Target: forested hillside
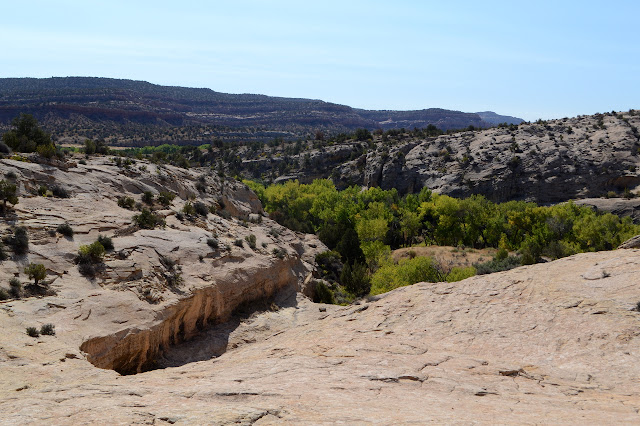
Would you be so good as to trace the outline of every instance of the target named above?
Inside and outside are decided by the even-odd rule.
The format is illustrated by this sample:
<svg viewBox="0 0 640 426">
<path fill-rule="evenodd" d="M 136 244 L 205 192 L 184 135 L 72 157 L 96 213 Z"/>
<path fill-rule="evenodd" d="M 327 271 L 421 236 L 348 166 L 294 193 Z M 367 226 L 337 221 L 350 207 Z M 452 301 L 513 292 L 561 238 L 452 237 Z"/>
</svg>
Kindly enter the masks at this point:
<svg viewBox="0 0 640 426">
<path fill-rule="evenodd" d="M 442 129 L 474 127 L 487 127 L 494 124 L 485 121 L 477 114 L 433 108 L 416 111 L 368 111 L 318 100 L 275 97 L 252 94 L 225 94 L 208 89 L 161 86 L 139 81 L 84 77 L 68 77 L 43 79 L 23 78 L 0 78 L 0 125 L 6 126 L 19 112 L 32 114 L 61 141 L 81 142 L 86 138 L 107 140 L 110 145 L 139 146 L 173 143 L 183 145 L 203 143 L 218 139 L 237 141 L 267 141 L 280 137 L 286 139 L 309 138 L 319 131 L 331 134 L 353 131 L 358 128 L 377 129 L 425 127 L 431 123 Z M 513 117 L 505 117 L 506 122 Z"/>
</svg>

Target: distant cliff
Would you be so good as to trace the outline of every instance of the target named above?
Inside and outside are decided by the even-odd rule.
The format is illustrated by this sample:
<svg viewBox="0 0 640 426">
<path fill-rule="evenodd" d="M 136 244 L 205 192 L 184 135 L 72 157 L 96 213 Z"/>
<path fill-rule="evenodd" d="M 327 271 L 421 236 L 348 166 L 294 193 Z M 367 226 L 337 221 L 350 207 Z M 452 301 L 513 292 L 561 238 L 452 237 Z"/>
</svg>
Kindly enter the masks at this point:
<svg viewBox="0 0 640 426">
<path fill-rule="evenodd" d="M 494 201 L 527 200 L 543 203 L 556 203 L 570 199 L 599 197 L 612 192 L 619 196 L 628 191 L 640 193 L 640 114 L 632 110 L 624 113 L 610 113 L 497 127 L 489 129 L 461 132 L 429 137 L 420 132 L 379 132 L 367 141 L 348 140 L 342 143 L 320 145 L 316 142 L 292 156 L 293 147 L 265 148 L 254 153 L 248 150 L 242 151 L 244 174 L 251 179 L 298 179 L 305 183 L 317 178 L 331 178 L 338 187 L 353 185 L 398 190 L 400 194 L 416 192 L 425 187 L 437 192 L 458 197 L 481 194 Z"/>
</svg>

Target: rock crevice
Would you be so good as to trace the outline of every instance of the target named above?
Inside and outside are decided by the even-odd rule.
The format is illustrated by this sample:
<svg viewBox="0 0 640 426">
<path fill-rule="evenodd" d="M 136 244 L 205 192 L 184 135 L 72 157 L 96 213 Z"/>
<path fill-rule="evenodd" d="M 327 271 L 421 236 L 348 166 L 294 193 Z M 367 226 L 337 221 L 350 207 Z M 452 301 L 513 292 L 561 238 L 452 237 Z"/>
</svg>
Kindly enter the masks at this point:
<svg viewBox="0 0 640 426">
<path fill-rule="evenodd" d="M 214 285 L 195 290 L 191 295 L 168 306 L 162 311 L 158 312 L 155 323 L 146 328 L 133 327 L 123 329 L 111 334 L 89 338 L 82 343 L 79 349 L 87 354 L 87 359 L 96 367 L 114 370 L 121 374 L 134 374 L 155 369 L 158 358 L 170 347 L 192 339 L 209 326 L 227 321 L 236 308 L 244 304 L 272 299 L 278 292 L 297 291 L 299 279 L 295 272 L 297 258 L 273 263 L 270 267 L 261 270 L 253 276 L 247 276 L 244 283 L 240 283 L 233 279 L 227 282 L 219 282 Z"/>
</svg>

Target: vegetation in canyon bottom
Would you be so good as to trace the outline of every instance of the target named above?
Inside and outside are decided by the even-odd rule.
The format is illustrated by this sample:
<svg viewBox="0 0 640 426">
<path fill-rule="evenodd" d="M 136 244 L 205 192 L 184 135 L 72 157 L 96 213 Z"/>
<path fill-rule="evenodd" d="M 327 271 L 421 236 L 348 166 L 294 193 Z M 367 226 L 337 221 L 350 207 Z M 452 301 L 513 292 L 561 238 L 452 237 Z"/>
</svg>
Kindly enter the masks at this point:
<svg viewBox="0 0 640 426">
<path fill-rule="evenodd" d="M 505 270 L 518 266 L 556 259 L 582 252 L 613 249 L 628 238 L 640 233 L 640 225 L 634 225 L 630 218 L 621 218 L 612 214 L 600 214 L 587 207 L 577 205 L 571 202 L 546 207 L 523 201 L 494 203 L 479 195 L 458 199 L 424 189 L 419 193 L 400 197 L 396 190 L 364 189 L 355 186 L 339 191 L 330 180 L 317 180 L 308 185 L 294 181 L 268 186 L 252 181 L 244 181 L 258 195 L 271 218 L 293 230 L 317 234 L 331 251 L 318 255 L 317 260 L 323 277 L 317 299 L 326 302 L 346 303 L 356 297 L 378 294 L 418 282 L 456 281 L 473 275 Z M 391 256 L 392 250 L 417 244 L 462 247 L 477 249 L 489 247 L 499 249 L 491 261 L 464 268 L 424 257 L 414 257 L 394 262 Z"/>
</svg>

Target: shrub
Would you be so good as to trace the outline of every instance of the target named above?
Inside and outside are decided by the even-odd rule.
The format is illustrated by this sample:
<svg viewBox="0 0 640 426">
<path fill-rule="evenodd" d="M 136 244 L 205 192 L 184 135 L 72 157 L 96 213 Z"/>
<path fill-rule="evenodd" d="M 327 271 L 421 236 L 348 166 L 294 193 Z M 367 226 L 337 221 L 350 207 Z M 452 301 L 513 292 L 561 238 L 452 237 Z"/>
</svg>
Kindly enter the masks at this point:
<svg viewBox="0 0 640 426">
<path fill-rule="evenodd" d="M 99 243 L 103 246 L 106 251 L 109 251 L 114 249 L 114 245 L 111 238 L 106 236 L 100 235 L 99 234 L 97 241 Z"/>
<path fill-rule="evenodd" d="M 256 246 L 256 236 L 253 234 L 251 234 L 247 236 L 246 235 L 245 239 L 251 249 L 255 250 Z"/>
<path fill-rule="evenodd" d="M 521 158 L 518 156 L 513 156 L 508 162 L 508 166 L 512 168 L 517 168 L 521 163 Z"/>
<path fill-rule="evenodd" d="M 86 139 L 84 143 L 86 145 L 85 146 L 84 150 L 85 154 L 90 155 L 94 154 L 96 151 L 96 146 L 95 142 L 89 139 Z"/>
<path fill-rule="evenodd" d="M 0 261 L 6 260 L 8 257 L 8 256 L 5 250 L 4 246 L 0 241 Z"/>
<path fill-rule="evenodd" d="M 170 287 L 176 287 L 180 286 L 183 282 L 182 274 L 176 271 L 167 274 L 165 274 L 165 279 L 167 283 Z"/>
<path fill-rule="evenodd" d="M 319 270 L 321 271 L 323 278 L 333 281 L 338 281 L 340 274 L 342 270 L 343 266 L 340 253 L 333 251 L 327 251 L 322 253 L 317 254 L 315 258 Z"/>
<path fill-rule="evenodd" d="M 342 263 L 340 259 L 340 253 L 334 250 L 331 250 L 316 254 L 316 262 L 321 266 L 336 262 Z"/>
<path fill-rule="evenodd" d="M 98 268 L 97 268 L 95 264 L 88 262 L 78 262 L 78 269 L 81 275 L 89 277 L 94 277 L 97 273 Z"/>
<path fill-rule="evenodd" d="M 193 205 L 195 213 L 205 217 L 208 215 L 209 211 L 208 207 L 203 203 L 201 202 L 197 202 Z"/>
<path fill-rule="evenodd" d="M 4 179 L 0 181 L 0 198 L 3 202 L 3 209 L 6 210 L 7 208 L 7 202 L 16 205 L 18 202 L 18 198 L 16 195 L 17 187 L 16 185 L 6 181 Z"/>
<path fill-rule="evenodd" d="M 27 253 L 29 245 L 28 240 L 28 235 L 26 227 L 17 227 L 13 229 L 13 234 L 5 239 L 5 242 L 11 246 L 15 254 L 20 255 Z"/>
<path fill-rule="evenodd" d="M 494 260 L 499 261 L 506 259 L 509 255 L 507 250 L 503 247 L 499 249 L 494 257 Z"/>
<path fill-rule="evenodd" d="M 360 141 L 364 141 L 368 140 L 373 139 L 373 137 L 368 129 L 360 128 L 356 130 L 354 135 L 356 140 Z"/>
<path fill-rule="evenodd" d="M 43 196 L 43 197 L 47 196 L 47 192 L 49 191 L 48 187 L 45 185 L 40 185 L 37 191 L 38 195 Z"/>
<path fill-rule="evenodd" d="M 127 196 L 123 196 L 123 197 L 118 198 L 118 206 L 124 208 L 131 210 L 134 208 L 135 204 L 135 200 L 132 198 Z"/>
<path fill-rule="evenodd" d="M 195 209 L 192 203 L 187 201 L 183 207 L 182 212 L 187 215 L 189 215 L 191 216 L 195 214 Z"/>
<path fill-rule="evenodd" d="M 36 338 L 40 336 L 39 332 L 36 327 L 27 327 L 26 330 L 26 334 L 30 336 Z"/>
<path fill-rule="evenodd" d="M 243 240 L 241 239 L 237 239 L 234 241 L 234 245 L 238 246 L 239 247 L 243 247 Z"/>
<path fill-rule="evenodd" d="M 347 263 L 343 268 L 340 277 L 340 281 L 341 283 L 347 291 L 357 297 L 363 296 L 369 293 L 371 289 L 371 281 L 368 275 L 366 266 L 356 261 L 353 266 Z"/>
<path fill-rule="evenodd" d="M 51 335 L 51 336 L 55 335 L 55 327 L 53 324 L 49 323 L 41 326 L 40 333 L 40 334 L 45 335 Z"/>
<path fill-rule="evenodd" d="M 272 254 L 277 257 L 277 258 L 282 259 L 286 256 L 287 252 L 285 249 L 279 247 L 272 249 Z"/>
<path fill-rule="evenodd" d="M 509 256 L 503 259 L 497 259 L 497 255 L 494 259 L 488 262 L 478 264 L 474 264 L 478 275 L 488 274 L 498 272 L 509 270 L 522 265 L 521 258 L 517 256 Z"/>
<path fill-rule="evenodd" d="M 476 275 L 476 269 L 472 266 L 467 267 L 453 267 L 450 272 L 446 276 L 446 282 L 456 282 Z"/>
<path fill-rule="evenodd" d="M 157 199 L 160 204 L 164 206 L 170 206 L 173 201 L 176 195 L 173 193 L 166 191 L 161 191 L 158 196 Z"/>
<path fill-rule="evenodd" d="M 105 252 L 105 248 L 99 241 L 95 241 L 93 244 L 80 246 L 78 253 L 75 259 L 75 261 L 78 265 L 79 272 L 83 275 L 92 277 L 95 276 L 103 259 Z"/>
<path fill-rule="evenodd" d="M 52 195 L 58 198 L 69 198 L 69 194 L 67 190 L 60 186 L 56 185 L 55 185 L 51 187 Z"/>
<path fill-rule="evenodd" d="M 9 294 L 6 289 L 2 288 L 0 288 L 0 301 L 5 300 L 6 300 L 9 298 Z"/>
<path fill-rule="evenodd" d="M 50 159 L 51 158 L 57 153 L 55 145 L 52 143 L 44 145 L 41 145 L 36 148 L 37 153 L 43 157 Z"/>
<path fill-rule="evenodd" d="M 46 268 L 41 264 L 37 264 L 31 263 L 25 268 L 24 272 L 28 275 L 29 279 L 33 279 L 36 286 L 42 280 L 46 278 Z"/>
<path fill-rule="evenodd" d="M 147 204 L 152 205 L 154 200 L 154 196 L 153 192 L 149 191 L 145 191 L 143 194 L 142 199 L 143 202 Z"/>
<path fill-rule="evenodd" d="M 431 258 L 423 257 L 417 257 L 413 259 L 402 259 L 398 264 L 384 265 L 374 273 L 371 279 L 371 294 L 378 294 L 390 291 L 396 288 L 413 284 L 424 281 L 429 282 L 436 282 L 440 280 L 441 276 L 435 263 Z"/>
<path fill-rule="evenodd" d="M 9 282 L 10 286 L 9 293 L 12 297 L 16 298 L 20 298 L 22 294 L 22 285 L 19 279 L 14 277 Z"/>
<path fill-rule="evenodd" d="M 219 245 L 219 241 L 215 238 L 208 238 L 207 241 L 207 245 L 214 249 L 218 249 Z"/>
<path fill-rule="evenodd" d="M 88 262 L 93 263 L 97 263 L 102 262 L 103 258 L 105 254 L 105 248 L 99 241 L 95 241 L 95 242 L 89 245 L 84 245 L 80 246 L 78 253 L 78 263 L 86 263 Z"/>
<path fill-rule="evenodd" d="M 333 293 L 329 287 L 325 283 L 321 281 L 316 281 L 315 289 L 313 301 L 316 303 L 335 304 L 335 298 Z"/>
<path fill-rule="evenodd" d="M 72 238 L 74 234 L 73 228 L 69 225 L 70 224 L 66 222 L 57 226 L 57 232 L 67 237 Z"/>
<path fill-rule="evenodd" d="M 166 224 L 164 220 L 159 216 L 152 212 L 147 208 L 143 208 L 141 213 L 133 216 L 133 220 L 135 224 L 144 229 L 153 229 L 157 226 L 164 227 Z"/>
</svg>

